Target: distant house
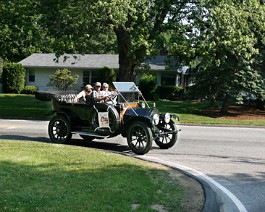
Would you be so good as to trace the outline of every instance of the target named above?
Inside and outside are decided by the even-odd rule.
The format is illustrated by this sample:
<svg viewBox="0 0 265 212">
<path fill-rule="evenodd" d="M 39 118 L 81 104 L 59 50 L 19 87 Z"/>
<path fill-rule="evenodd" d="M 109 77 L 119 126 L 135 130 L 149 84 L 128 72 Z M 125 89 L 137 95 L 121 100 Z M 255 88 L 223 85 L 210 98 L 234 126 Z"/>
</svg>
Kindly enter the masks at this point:
<svg viewBox="0 0 265 212">
<path fill-rule="evenodd" d="M 118 55 L 104 54 L 87 54 L 83 55 L 77 54 L 74 55 L 70 54 L 65 54 L 61 56 L 57 59 L 55 54 L 49 54 L 35 53 L 30 56 L 19 62 L 26 70 L 26 85 L 32 85 L 36 86 L 41 90 L 53 90 L 56 88 L 47 86 L 50 79 L 49 78 L 50 75 L 54 74 L 57 69 L 63 69 L 65 68 L 71 70 L 73 75 L 79 75 L 78 82 L 74 85 L 73 89 L 79 90 L 85 83 L 90 83 L 92 84 L 98 81 L 97 71 L 103 67 L 107 67 L 115 69 L 119 69 Z M 185 85 L 185 77 L 188 72 L 188 67 L 182 67 L 182 69 L 175 69 L 174 64 L 169 65 L 170 63 L 171 57 L 167 56 L 159 56 L 155 57 L 152 57 L 145 60 L 143 64 L 149 65 L 150 69 L 147 71 L 157 76 L 157 81 L 158 85 L 177 85 L 175 86 Z M 135 81 L 139 81 L 139 75 Z"/>
<path fill-rule="evenodd" d="M 190 68 L 187 66 L 178 67 L 174 58 L 175 57 L 165 55 L 161 55 L 159 56 L 155 56 L 147 58 L 143 63 L 143 65 L 149 65 L 150 69 L 149 71 L 148 69 L 148 73 L 155 75 L 157 77 L 157 81 L 158 85 L 162 85 L 162 86 L 166 85 L 185 86 L 189 86 Z"/>
</svg>

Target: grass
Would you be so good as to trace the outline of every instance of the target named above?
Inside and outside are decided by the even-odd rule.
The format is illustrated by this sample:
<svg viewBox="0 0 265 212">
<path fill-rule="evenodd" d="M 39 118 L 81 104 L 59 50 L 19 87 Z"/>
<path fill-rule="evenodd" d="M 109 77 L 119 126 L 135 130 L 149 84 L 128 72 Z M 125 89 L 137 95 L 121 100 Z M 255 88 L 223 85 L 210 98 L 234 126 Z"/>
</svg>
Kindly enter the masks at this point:
<svg viewBox="0 0 265 212">
<path fill-rule="evenodd" d="M 242 125 L 261 126 L 265 126 L 265 119 L 252 119 L 248 120 L 230 119 L 213 118 L 208 116 L 202 115 L 201 116 L 199 112 L 209 107 L 209 102 L 195 102 L 191 101 L 187 102 L 179 101 L 157 101 L 156 105 L 160 112 L 164 112 L 162 113 L 168 112 L 173 113 L 179 115 L 181 124 L 182 123 L 191 124 L 200 124 L 221 125 Z"/>
<path fill-rule="evenodd" d="M 170 177 L 170 173 L 163 168 L 159 166 L 127 157 L 75 146 L 51 144 L 45 143 L 0 140 L 0 182 L 1 187 L 0 198 L 0 211 L 132 211 L 135 206 L 138 211 L 153 211 L 152 206 L 157 205 L 168 211 L 183 211 L 182 205 L 182 201 L 185 196 L 185 190 L 174 180 Z"/>
<path fill-rule="evenodd" d="M 209 106 L 209 102 L 204 102 L 166 101 L 157 101 L 156 106 L 159 110 L 159 111 L 164 113 L 167 112 L 174 113 L 179 115 L 181 123 L 192 124 L 201 124 L 224 125 L 244 125 L 261 126 L 265 126 L 265 119 L 252 119 L 248 120 L 228 119 L 214 118 L 207 116 L 198 114 L 203 110 Z M 27 118 L 44 119 L 48 120 L 51 118 L 49 116 L 45 116 L 51 109 L 51 102 L 40 101 L 35 99 L 33 95 L 27 95 L 5 94 L 0 94 L 0 118 Z M 150 102 L 150 107 L 152 104 Z"/>
<path fill-rule="evenodd" d="M 35 99 L 34 95 L 12 94 L 0 94 L 0 117 L 3 118 L 31 118 L 44 119 L 48 119 L 48 117 L 44 115 L 47 114 L 51 109 L 51 102 L 40 101 Z"/>
</svg>

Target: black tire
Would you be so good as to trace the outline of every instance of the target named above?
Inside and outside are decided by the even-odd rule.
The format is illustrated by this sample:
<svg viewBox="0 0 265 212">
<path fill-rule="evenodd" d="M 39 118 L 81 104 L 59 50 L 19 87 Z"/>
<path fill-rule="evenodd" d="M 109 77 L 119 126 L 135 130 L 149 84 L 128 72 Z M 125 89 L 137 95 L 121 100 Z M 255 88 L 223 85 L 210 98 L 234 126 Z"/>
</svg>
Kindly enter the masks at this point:
<svg viewBox="0 0 265 212">
<path fill-rule="evenodd" d="M 49 123 L 48 130 L 49 136 L 52 142 L 56 143 L 63 144 L 69 143 L 72 137 L 70 124 L 68 120 L 65 116 L 59 115 L 52 118 Z"/>
<path fill-rule="evenodd" d="M 44 101 L 50 101 L 52 96 L 52 94 L 45 92 L 35 92 L 35 97 L 37 100 Z"/>
<path fill-rule="evenodd" d="M 178 134 L 177 127 L 171 119 L 170 122 L 167 124 L 162 124 L 158 126 L 159 130 L 159 133 L 163 135 L 158 136 L 155 140 L 156 144 L 162 149 L 166 149 L 170 148 L 176 143 Z M 163 134 L 168 132 L 170 131 L 174 131 L 174 133 L 165 134 Z"/>
<path fill-rule="evenodd" d="M 80 137 L 84 140 L 88 142 L 92 141 L 92 140 L 96 138 L 92 136 L 82 135 L 80 135 Z"/>
<path fill-rule="evenodd" d="M 147 124 L 143 122 L 138 121 L 131 124 L 127 132 L 127 139 L 128 145 L 133 152 L 139 155 L 142 155 L 147 153 L 151 149 L 152 145 L 153 138 L 151 129 L 150 128 Z"/>
</svg>

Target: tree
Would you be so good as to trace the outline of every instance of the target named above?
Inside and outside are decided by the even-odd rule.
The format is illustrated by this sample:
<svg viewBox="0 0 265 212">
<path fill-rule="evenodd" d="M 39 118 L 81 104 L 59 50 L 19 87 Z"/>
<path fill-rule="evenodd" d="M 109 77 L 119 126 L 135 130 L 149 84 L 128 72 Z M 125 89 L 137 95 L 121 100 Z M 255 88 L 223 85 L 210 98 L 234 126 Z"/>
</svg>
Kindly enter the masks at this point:
<svg viewBox="0 0 265 212">
<path fill-rule="evenodd" d="M 89 1 L 85 0 L 76 1 L 70 0 L 62 1 L 58 0 L 52 1 L 43 1 L 41 3 L 41 7 L 45 13 L 46 18 L 42 20 L 43 25 L 47 27 L 51 26 L 56 32 L 49 31 L 56 37 L 56 47 L 58 54 L 66 53 L 89 53 L 99 51 L 103 47 L 100 45 L 96 46 L 92 44 L 107 43 L 105 49 L 111 50 L 112 49 L 119 54 L 119 72 L 118 76 L 119 80 L 124 81 L 134 80 L 136 75 L 136 70 L 156 44 L 156 39 L 163 33 L 169 30 L 177 31 L 182 28 L 182 24 L 181 20 L 185 14 L 189 9 L 188 1 L 184 0 L 180 1 L 172 0 L 166 0 L 162 1 L 158 0 L 104 0 L 106 1 L 98 0 Z M 56 11 L 57 17 L 51 18 Z M 106 39 L 112 42 L 105 42 Z"/>
<path fill-rule="evenodd" d="M 264 98 L 264 80 L 261 70 L 257 68 L 257 62 L 260 63 L 256 58 L 260 58 L 259 53 L 259 49 L 264 48 L 264 43 L 261 42 L 261 37 L 265 37 L 264 28 L 265 21 L 264 16 L 265 8 L 263 4 L 255 0 L 239 2 L 230 1 L 205 1 L 204 9 L 200 16 L 195 17 L 192 26 L 196 29 L 192 35 L 198 39 L 193 43 L 195 51 L 194 55 L 199 58 L 198 72 L 195 76 L 195 88 L 202 95 L 215 99 L 221 95 L 224 99 L 221 111 L 227 113 L 230 97 L 238 95 L 241 92 L 247 92 L 253 94 L 259 98 Z"/>
<path fill-rule="evenodd" d="M 66 91 L 64 90 L 66 90 L 70 87 L 77 82 L 78 78 L 78 75 L 73 76 L 71 73 L 71 71 L 67 69 L 61 69 L 63 70 L 57 69 L 55 73 L 56 74 L 50 75 L 50 83 L 49 81 L 48 86 L 54 86 L 60 90 Z"/>
<path fill-rule="evenodd" d="M 3 64 L 3 60 L 0 56 L 0 83 L 2 83 L 2 78 Z"/>
<path fill-rule="evenodd" d="M 47 52 L 51 52 L 50 45 L 52 41 L 47 35 L 46 31 L 41 27 L 39 23 L 41 15 L 37 11 L 38 5 L 38 1 L 32 0 L 28 0 L 22 1 L 16 0 L 10 1 L 0 0 L 0 12 L 1 16 L 0 23 L 0 57 L 6 60 L 17 62 L 33 53 L 42 51 Z"/>
</svg>

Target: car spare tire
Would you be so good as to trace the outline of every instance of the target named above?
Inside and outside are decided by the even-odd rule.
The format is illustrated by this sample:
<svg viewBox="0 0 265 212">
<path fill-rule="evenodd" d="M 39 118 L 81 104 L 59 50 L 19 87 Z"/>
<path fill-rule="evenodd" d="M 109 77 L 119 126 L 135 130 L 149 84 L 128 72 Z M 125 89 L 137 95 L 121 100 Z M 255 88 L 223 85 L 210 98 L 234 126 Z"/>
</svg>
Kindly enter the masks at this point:
<svg viewBox="0 0 265 212">
<path fill-rule="evenodd" d="M 105 135 L 113 133 L 119 128 L 120 124 L 120 117 L 118 112 L 114 106 L 108 104 L 102 103 L 97 103 L 92 107 L 94 107 L 94 111 L 92 115 L 92 118 L 91 123 L 94 130 L 96 132 L 100 134 Z"/>
<path fill-rule="evenodd" d="M 47 92 L 35 92 L 35 97 L 37 100 L 44 101 L 50 101 L 52 96 L 52 94 Z"/>
</svg>

